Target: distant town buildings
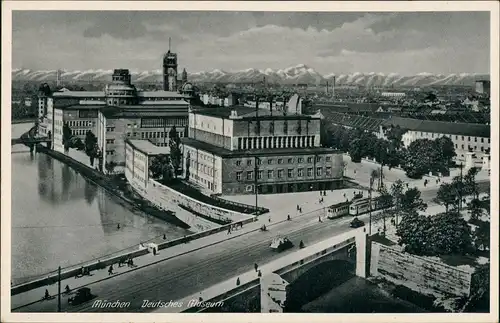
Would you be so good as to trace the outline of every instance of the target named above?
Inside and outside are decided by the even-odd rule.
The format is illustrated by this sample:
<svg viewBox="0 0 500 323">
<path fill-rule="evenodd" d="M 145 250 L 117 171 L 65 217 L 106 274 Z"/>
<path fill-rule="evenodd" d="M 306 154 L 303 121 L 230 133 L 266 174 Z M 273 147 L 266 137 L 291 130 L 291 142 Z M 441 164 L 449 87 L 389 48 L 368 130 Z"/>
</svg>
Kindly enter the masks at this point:
<svg viewBox="0 0 500 323">
<path fill-rule="evenodd" d="M 477 80 L 475 83 L 475 89 L 476 93 L 483 94 L 490 94 L 490 90 L 491 82 L 488 80 Z"/>
</svg>

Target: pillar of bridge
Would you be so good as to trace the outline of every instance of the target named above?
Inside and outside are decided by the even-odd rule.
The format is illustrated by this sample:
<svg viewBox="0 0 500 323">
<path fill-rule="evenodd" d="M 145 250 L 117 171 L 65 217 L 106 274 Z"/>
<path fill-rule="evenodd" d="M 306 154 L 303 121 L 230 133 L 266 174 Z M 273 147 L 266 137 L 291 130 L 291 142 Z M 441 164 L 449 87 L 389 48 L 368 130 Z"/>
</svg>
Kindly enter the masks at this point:
<svg viewBox="0 0 500 323">
<path fill-rule="evenodd" d="M 367 236 L 364 228 L 360 228 L 355 236 L 356 246 L 356 276 L 363 277 L 361 278 L 366 278 L 366 250 Z"/>
</svg>

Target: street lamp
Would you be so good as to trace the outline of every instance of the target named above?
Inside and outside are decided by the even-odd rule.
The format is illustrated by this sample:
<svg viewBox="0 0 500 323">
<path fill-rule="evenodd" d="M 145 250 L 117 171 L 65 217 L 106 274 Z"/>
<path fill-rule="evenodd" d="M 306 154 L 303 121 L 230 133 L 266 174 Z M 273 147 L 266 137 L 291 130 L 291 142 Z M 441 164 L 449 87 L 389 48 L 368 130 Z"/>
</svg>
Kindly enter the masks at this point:
<svg viewBox="0 0 500 323">
<path fill-rule="evenodd" d="M 255 174 L 254 177 L 254 187 L 255 195 L 255 214 L 258 215 L 258 173 L 259 169 L 258 167 L 258 163 L 260 160 L 256 155 L 254 158 L 254 164 L 255 162 L 254 169 Z"/>
</svg>

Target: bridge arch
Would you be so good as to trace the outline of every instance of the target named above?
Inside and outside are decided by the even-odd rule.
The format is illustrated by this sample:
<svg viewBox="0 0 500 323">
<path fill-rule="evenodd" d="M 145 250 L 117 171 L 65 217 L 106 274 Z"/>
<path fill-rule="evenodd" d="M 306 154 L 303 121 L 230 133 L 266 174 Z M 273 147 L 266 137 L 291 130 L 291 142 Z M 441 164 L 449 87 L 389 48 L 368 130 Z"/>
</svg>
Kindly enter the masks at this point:
<svg viewBox="0 0 500 323">
<path fill-rule="evenodd" d="M 285 303 L 284 312 L 290 312 L 294 313 L 301 312 L 301 308 L 306 304 L 314 300 L 336 287 L 356 276 L 355 273 L 355 263 L 347 259 L 335 259 L 322 262 L 310 268 L 299 276 L 287 286 L 287 299 Z"/>
</svg>

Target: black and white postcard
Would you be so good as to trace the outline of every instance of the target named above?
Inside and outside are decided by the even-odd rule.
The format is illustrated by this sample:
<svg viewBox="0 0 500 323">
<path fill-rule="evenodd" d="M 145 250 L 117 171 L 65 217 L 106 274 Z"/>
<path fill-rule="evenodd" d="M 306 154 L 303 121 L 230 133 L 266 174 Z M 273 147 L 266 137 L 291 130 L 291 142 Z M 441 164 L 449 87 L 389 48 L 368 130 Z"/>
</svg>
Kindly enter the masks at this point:
<svg viewBox="0 0 500 323">
<path fill-rule="evenodd" d="M 307 321 L 316 322 L 411 322 L 495 322 L 498 318 L 498 27 L 498 2 L 227 2 L 3 1 L 2 10 L 2 322 L 120 322 L 196 321 L 230 322 Z"/>
</svg>

